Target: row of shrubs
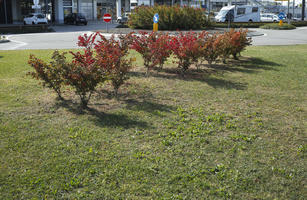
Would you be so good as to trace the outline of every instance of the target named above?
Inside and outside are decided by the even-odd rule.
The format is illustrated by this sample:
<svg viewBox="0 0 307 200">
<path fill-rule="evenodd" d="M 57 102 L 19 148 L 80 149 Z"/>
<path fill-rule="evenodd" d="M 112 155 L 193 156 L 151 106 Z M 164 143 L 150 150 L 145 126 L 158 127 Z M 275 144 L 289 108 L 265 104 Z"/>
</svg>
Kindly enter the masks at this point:
<svg viewBox="0 0 307 200">
<path fill-rule="evenodd" d="M 211 22 L 207 18 L 202 9 L 198 8 L 174 6 L 161 5 L 157 5 L 152 7 L 144 6 L 140 6 L 136 8 L 129 18 L 128 25 L 129 27 L 139 29 L 153 29 L 153 17 L 155 13 L 159 13 L 159 30 L 189 30 L 202 29 L 211 26 Z"/>
<path fill-rule="evenodd" d="M 214 22 L 216 23 L 212 23 L 212 27 L 221 28 L 229 28 L 227 27 L 234 28 L 262 28 L 262 26 L 264 26 L 272 24 L 277 24 L 278 26 L 278 22 L 273 23 L 271 22 L 254 22 L 250 23 L 244 22 L 232 22 L 229 24 L 226 22 Z M 295 27 L 307 26 L 307 21 L 293 21 L 292 20 L 291 25 L 293 25 L 295 29 Z M 286 26 L 289 24 L 285 23 L 283 24 Z M 293 27 L 292 28 L 293 30 Z"/>
<path fill-rule="evenodd" d="M 281 26 L 277 23 L 271 23 L 269 24 L 264 25 L 259 27 L 263 29 L 267 29 L 282 30 L 287 30 L 296 29 L 296 26 L 292 25 L 293 24 L 283 23 L 283 25 Z"/>
<path fill-rule="evenodd" d="M 231 30 L 222 34 L 218 34 L 210 35 L 204 31 L 200 33 L 191 32 L 181 33 L 177 35 L 172 35 L 153 32 L 150 33 L 142 32 L 138 34 L 131 33 L 121 37 L 117 41 L 113 36 L 109 39 L 107 39 L 99 33 L 88 35 L 79 36 L 78 45 L 83 48 L 81 52 L 69 52 L 72 56 L 72 60 L 67 59 L 66 52 L 60 53 L 56 50 L 53 54 L 51 62 L 47 63 L 31 54 L 28 63 L 35 69 L 30 74 L 35 78 L 43 81 L 43 85 L 52 89 L 57 93 L 59 98 L 62 100 L 63 86 L 67 85 L 73 88 L 76 94 L 80 97 L 81 105 L 86 107 L 90 99 L 98 84 L 103 83 L 110 82 L 114 89 L 116 95 L 120 87 L 128 78 L 128 73 L 132 67 L 132 60 L 128 58 L 129 49 L 133 49 L 140 53 L 144 61 L 144 65 L 147 70 L 147 76 L 155 66 L 162 68 L 166 60 L 172 55 L 175 57 L 174 62 L 176 62 L 180 73 L 183 77 L 192 64 L 198 64 L 206 60 L 210 66 L 213 62 L 224 61 L 231 55 L 236 59 L 238 54 L 252 41 L 247 38 L 247 31 L 242 30 L 238 31 Z"/>
</svg>

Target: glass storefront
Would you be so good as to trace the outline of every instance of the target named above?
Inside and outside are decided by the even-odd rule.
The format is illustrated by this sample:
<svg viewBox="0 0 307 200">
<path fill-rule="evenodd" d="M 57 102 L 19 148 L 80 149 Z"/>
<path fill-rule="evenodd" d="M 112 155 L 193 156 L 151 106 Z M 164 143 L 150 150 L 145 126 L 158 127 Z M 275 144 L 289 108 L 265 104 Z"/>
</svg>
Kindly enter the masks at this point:
<svg viewBox="0 0 307 200">
<path fill-rule="evenodd" d="M 33 0 L 16 0 L 16 5 L 18 6 L 16 10 L 16 20 L 18 21 L 22 21 L 24 17 L 30 14 L 30 13 L 34 13 L 35 11 L 34 9 L 32 9 L 33 4 Z M 54 13 L 53 9 L 54 1 L 55 0 L 40 0 L 38 4 L 42 7 L 40 9 L 36 10 L 36 12 L 38 12 L 44 14 L 45 14 L 48 20 L 52 21 L 52 16 Z"/>
<path fill-rule="evenodd" d="M 12 5 L 11 0 L 0 0 L 0 24 L 8 24 L 13 22 L 12 11 Z"/>
<path fill-rule="evenodd" d="M 82 0 L 80 8 L 81 9 L 80 12 L 81 13 L 87 18 L 85 19 L 93 19 L 94 17 L 94 11 L 93 13 L 94 7 L 93 0 Z"/>
<path fill-rule="evenodd" d="M 78 0 L 63 0 L 63 4 L 64 16 L 66 16 L 71 13 L 78 13 Z"/>
<path fill-rule="evenodd" d="M 107 13 L 110 13 L 112 17 L 114 17 L 116 13 L 116 8 L 115 1 L 113 0 L 97 0 L 97 19 L 102 19 L 102 16 Z"/>
</svg>

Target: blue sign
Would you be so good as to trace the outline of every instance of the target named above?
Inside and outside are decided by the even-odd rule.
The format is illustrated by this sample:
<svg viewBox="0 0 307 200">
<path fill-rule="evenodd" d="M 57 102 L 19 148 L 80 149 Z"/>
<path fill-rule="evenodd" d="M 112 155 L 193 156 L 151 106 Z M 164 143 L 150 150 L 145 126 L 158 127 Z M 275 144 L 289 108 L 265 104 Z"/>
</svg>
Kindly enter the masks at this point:
<svg viewBox="0 0 307 200">
<path fill-rule="evenodd" d="M 159 17 L 158 13 L 155 13 L 154 18 L 153 16 L 153 21 L 154 23 L 158 23 Z"/>
<path fill-rule="evenodd" d="M 282 12 L 278 14 L 279 19 L 281 20 L 285 18 L 285 14 Z"/>
</svg>

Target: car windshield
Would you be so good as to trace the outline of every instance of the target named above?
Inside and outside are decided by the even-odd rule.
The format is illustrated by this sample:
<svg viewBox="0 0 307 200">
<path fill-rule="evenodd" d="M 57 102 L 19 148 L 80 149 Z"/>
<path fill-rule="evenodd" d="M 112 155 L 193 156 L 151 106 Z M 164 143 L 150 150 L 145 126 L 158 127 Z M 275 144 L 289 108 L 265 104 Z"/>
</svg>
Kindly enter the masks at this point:
<svg viewBox="0 0 307 200">
<path fill-rule="evenodd" d="M 228 12 L 230 10 L 220 10 L 220 11 L 217 16 L 225 16 Z"/>
<path fill-rule="evenodd" d="M 77 16 L 80 17 L 84 18 L 84 15 L 80 13 L 77 13 Z"/>
<path fill-rule="evenodd" d="M 44 15 L 40 14 L 36 16 L 38 17 L 36 18 L 41 18 L 39 19 L 45 18 Z"/>
</svg>

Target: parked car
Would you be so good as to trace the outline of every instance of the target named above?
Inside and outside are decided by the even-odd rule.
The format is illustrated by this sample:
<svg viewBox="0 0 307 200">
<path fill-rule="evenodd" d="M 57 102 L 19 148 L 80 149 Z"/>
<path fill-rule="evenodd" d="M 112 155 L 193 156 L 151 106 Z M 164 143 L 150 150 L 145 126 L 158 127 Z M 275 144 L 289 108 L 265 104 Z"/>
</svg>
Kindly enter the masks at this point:
<svg viewBox="0 0 307 200">
<path fill-rule="evenodd" d="M 124 24 L 128 22 L 130 13 L 123 13 L 125 14 L 117 18 L 117 23 Z"/>
<path fill-rule="evenodd" d="M 31 24 L 48 24 L 48 20 L 47 19 L 43 14 L 39 13 L 35 13 L 31 14 L 25 17 L 23 21 L 24 21 L 24 25 Z"/>
<path fill-rule="evenodd" d="M 279 21 L 279 17 L 275 14 L 271 13 L 262 13 L 260 16 L 261 21 L 264 22 L 277 22 Z"/>
<path fill-rule="evenodd" d="M 82 24 L 87 25 L 87 21 L 84 15 L 80 13 L 72 13 L 68 15 L 64 18 L 64 23 L 67 24 L 73 24 L 77 25 Z"/>
</svg>

